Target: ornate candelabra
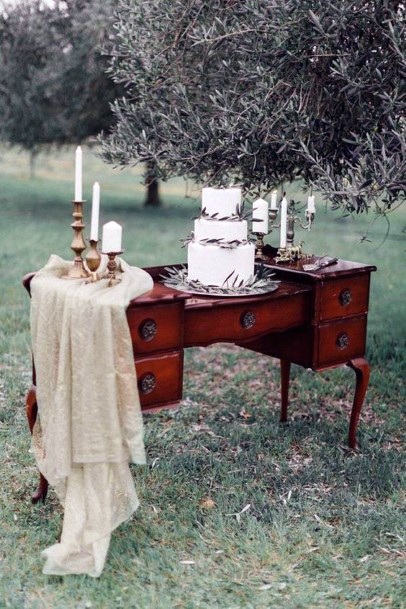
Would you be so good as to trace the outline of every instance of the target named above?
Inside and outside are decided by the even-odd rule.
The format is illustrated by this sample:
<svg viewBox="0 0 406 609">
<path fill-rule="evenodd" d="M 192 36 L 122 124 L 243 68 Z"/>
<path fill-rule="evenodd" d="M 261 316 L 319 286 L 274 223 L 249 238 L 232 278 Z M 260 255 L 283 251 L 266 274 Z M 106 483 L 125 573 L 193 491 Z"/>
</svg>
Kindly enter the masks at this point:
<svg viewBox="0 0 406 609">
<path fill-rule="evenodd" d="M 72 215 L 75 221 L 70 225 L 74 231 L 74 237 L 71 246 L 71 248 L 74 252 L 76 254 L 73 262 L 73 266 L 65 277 L 75 279 L 82 278 L 86 278 L 90 275 L 85 268 L 81 253 L 87 248 L 83 236 L 83 230 L 85 226 L 83 222 L 83 205 L 85 201 L 81 200 L 73 200 L 72 202 L 74 207 Z"/>
<path fill-rule="evenodd" d="M 276 220 L 278 213 L 278 209 L 276 208 L 270 208 L 269 211 L 269 229 L 270 227 L 269 234 L 274 229 L 280 228 L 281 224 L 280 222 L 276 224 Z"/>
<path fill-rule="evenodd" d="M 303 241 L 298 244 L 294 243 L 295 234 L 294 227 L 296 222 L 303 230 L 310 230 L 315 218 L 315 213 L 308 208 L 305 213 L 305 221 L 303 222 L 300 216 L 295 213 L 294 206 L 291 205 L 287 214 L 286 223 L 286 247 L 279 247 L 275 261 L 276 263 L 281 262 L 295 262 L 303 257 L 302 249 Z"/>
</svg>

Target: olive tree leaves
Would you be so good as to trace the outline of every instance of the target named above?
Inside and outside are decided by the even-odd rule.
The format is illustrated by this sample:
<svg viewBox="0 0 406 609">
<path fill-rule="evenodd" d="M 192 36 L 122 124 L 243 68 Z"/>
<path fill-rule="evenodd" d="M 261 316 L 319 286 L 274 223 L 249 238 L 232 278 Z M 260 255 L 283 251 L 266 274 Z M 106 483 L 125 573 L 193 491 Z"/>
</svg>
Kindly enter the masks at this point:
<svg viewBox="0 0 406 609">
<path fill-rule="evenodd" d="M 299 177 L 321 190 L 335 208 L 358 213 L 374 208 L 384 214 L 405 201 L 405 8 L 398 2 L 295 0 L 242 0 L 238 2 L 191 0 L 152 0 L 146 4 L 134 0 L 121 0 L 109 51 L 111 58 L 110 71 L 115 80 L 125 85 L 126 95 L 114 103 L 116 126 L 103 143 L 103 156 L 111 163 L 126 165 L 142 161 L 154 161 L 163 180 L 177 174 L 188 176 L 199 182 L 223 186 L 237 180 L 246 191 L 268 190 Z"/>
</svg>

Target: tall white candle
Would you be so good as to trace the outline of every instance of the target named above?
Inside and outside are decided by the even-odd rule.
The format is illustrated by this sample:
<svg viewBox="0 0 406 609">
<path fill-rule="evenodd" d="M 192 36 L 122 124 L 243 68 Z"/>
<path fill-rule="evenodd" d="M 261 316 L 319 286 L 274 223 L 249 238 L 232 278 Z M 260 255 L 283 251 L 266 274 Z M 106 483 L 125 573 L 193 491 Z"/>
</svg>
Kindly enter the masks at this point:
<svg viewBox="0 0 406 609">
<path fill-rule="evenodd" d="M 307 210 L 309 213 L 313 213 L 314 214 L 316 210 L 315 209 L 315 198 L 313 195 L 309 195 L 308 197 Z"/>
<path fill-rule="evenodd" d="M 270 209 L 272 210 L 276 210 L 277 208 L 277 192 L 278 191 L 274 190 L 271 195 L 271 204 Z"/>
<path fill-rule="evenodd" d="M 252 217 L 253 221 L 252 230 L 255 233 L 259 233 L 268 234 L 268 202 L 265 200 L 260 198 L 253 202 L 253 210 Z"/>
<path fill-rule="evenodd" d="M 76 150 L 75 159 L 75 192 L 74 201 L 82 201 L 82 151 L 79 145 Z"/>
<path fill-rule="evenodd" d="M 122 227 L 117 222 L 112 221 L 103 225 L 102 242 L 102 252 L 105 253 L 122 252 Z"/>
<path fill-rule="evenodd" d="M 96 241 L 98 240 L 99 212 L 100 208 L 100 186 L 98 182 L 94 182 L 93 186 L 92 207 L 91 220 L 90 239 Z"/>
<path fill-rule="evenodd" d="M 281 250 L 286 248 L 287 238 L 287 201 L 286 197 L 283 197 L 281 204 L 281 217 L 280 240 L 280 246 Z"/>
</svg>

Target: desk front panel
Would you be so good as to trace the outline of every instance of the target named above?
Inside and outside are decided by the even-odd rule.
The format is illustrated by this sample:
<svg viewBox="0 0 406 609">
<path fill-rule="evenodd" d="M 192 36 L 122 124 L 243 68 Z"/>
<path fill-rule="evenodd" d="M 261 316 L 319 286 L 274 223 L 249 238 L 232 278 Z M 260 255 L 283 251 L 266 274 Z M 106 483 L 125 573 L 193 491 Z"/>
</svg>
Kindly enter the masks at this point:
<svg viewBox="0 0 406 609">
<path fill-rule="evenodd" d="M 247 299 L 241 304 L 235 298 L 218 306 L 209 305 L 189 306 L 186 302 L 184 324 L 184 346 L 203 346 L 219 342 L 232 342 L 240 345 L 255 338 L 276 331 L 282 331 L 305 324 L 309 318 L 309 291 L 305 290 L 293 292 L 287 297 L 281 298 L 270 298 L 251 301 Z"/>
<path fill-rule="evenodd" d="M 346 363 L 354 358 L 365 356 L 365 348 L 367 321 L 366 315 L 361 315 L 325 323 L 320 325 L 308 324 L 280 333 L 272 333 L 254 340 L 250 343 L 241 345 L 258 352 L 289 361 L 307 368 L 322 369 Z"/>
<path fill-rule="evenodd" d="M 329 281 L 323 281 L 320 290 L 320 313 L 319 317 L 320 321 L 324 321 L 346 317 L 366 313 L 368 310 L 370 275 L 364 274 L 360 276 L 340 278 Z"/>
<path fill-rule="evenodd" d="M 363 357 L 365 353 L 367 319 L 366 315 L 362 316 L 358 316 L 320 325 L 318 333 L 318 341 L 315 367 L 320 367 L 342 363 L 344 363 L 354 358 Z"/>
<path fill-rule="evenodd" d="M 127 309 L 127 318 L 133 345 L 134 357 L 141 355 L 182 348 L 183 338 L 183 312 L 184 310 L 183 301 L 173 303 L 169 302 L 164 304 L 150 304 L 142 306 L 135 306 Z"/>
<path fill-rule="evenodd" d="M 135 361 L 140 401 L 142 410 L 148 410 L 169 405 L 180 401 L 182 397 L 183 373 L 183 350 L 171 353 L 167 353 L 154 356 L 136 359 Z"/>
</svg>

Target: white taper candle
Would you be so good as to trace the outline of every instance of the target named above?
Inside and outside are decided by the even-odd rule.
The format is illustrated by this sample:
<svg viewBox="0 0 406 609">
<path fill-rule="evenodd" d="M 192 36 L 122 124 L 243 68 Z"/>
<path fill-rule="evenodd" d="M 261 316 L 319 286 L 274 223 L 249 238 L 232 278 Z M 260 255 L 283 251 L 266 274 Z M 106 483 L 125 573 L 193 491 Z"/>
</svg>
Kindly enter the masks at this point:
<svg viewBox="0 0 406 609">
<path fill-rule="evenodd" d="M 286 197 L 283 197 L 281 204 L 281 217 L 280 240 L 280 246 L 281 250 L 286 248 L 287 238 L 287 201 Z"/>
<path fill-rule="evenodd" d="M 276 210 L 277 208 L 277 192 L 278 191 L 274 190 L 271 195 L 271 204 L 270 209 L 272 210 Z"/>
<path fill-rule="evenodd" d="M 309 213 L 313 213 L 314 214 L 316 210 L 315 209 L 315 198 L 313 195 L 309 195 L 308 197 L 307 210 Z"/>
<path fill-rule="evenodd" d="M 82 201 L 82 151 L 80 146 L 76 147 L 75 162 L 75 190 L 74 201 Z"/>
<path fill-rule="evenodd" d="M 96 241 L 98 240 L 99 212 L 100 208 L 100 186 L 98 182 L 93 183 L 92 209 L 91 218 L 90 239 Z"/>
</svg>

